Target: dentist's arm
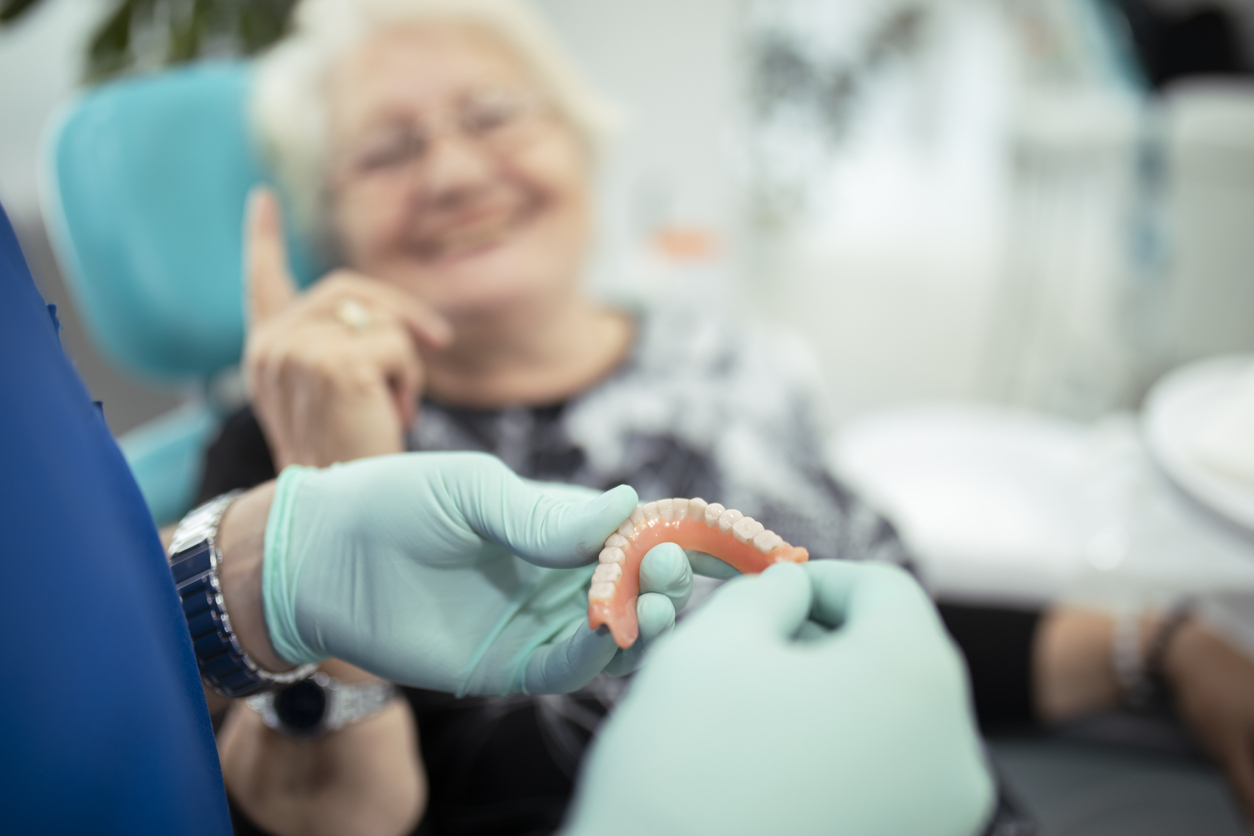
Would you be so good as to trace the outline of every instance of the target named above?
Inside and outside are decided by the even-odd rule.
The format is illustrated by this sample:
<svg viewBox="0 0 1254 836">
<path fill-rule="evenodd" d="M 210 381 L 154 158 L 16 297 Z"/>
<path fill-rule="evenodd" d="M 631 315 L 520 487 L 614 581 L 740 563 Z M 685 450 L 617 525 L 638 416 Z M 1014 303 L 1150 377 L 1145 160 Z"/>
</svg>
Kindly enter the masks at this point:
<svg viewBox="0 0 1254 836">
<path fill-rule="evenodd" d="M 275 491 L 275 482 L 268 482 L 241 495 L 230 505 L 220 522 L 216 539 L 222 554 L 219 575 L 225 607 L 231 618 L 231 624 L 244 650 L 263 668 L 276 673 L 291 670 L 294 666 L 276 654 L 267 632 L 261 597 L 261 586 L 266 524 Z M 211 712 L 215 713 L 228 704 L 229 700 L 206 686 Z"/>
<path fill-rule="evenodd" d="M 611 638 L 588 630 L 585 621 L 588 568 L 582 567 L 602 538 L 601 527 L 614 527 L 635 503 L 630 488 L 607 494 L 521 481 L 498 462 L 483 456 L 401 455 L 321 471 L 300 470 L 240 496 L 222 518 L 216 539 L 223 555 L 219 573 L 226 606 L 243 647 L 262 666 L 277 672 L 297 661 L 277 651 L 274 624 L 289 647 L 326 641 L 324 652 L 398 679 L 466 691 L 564 690 L 579 686 L 604 668 L 628 670 L 640 655 L 619 653 Z M 424 783 L 409 709 L 397 703 L 371 719 L 311 741 L 290 741 L 263 727 L 252 713 L 237 707 L 218 737 L 225 779 L 235 798 L 253 820 L 275 833 L 407 833 L 422 810 Z M 642 645 L 668 629 L 691 586 L 691 572 L 681 550 L 671 545 L 647 555 L 649 586 L 641 597 Z M 307 607 L 321 615 L 307 619 L 309 635 L 298 626 Z M 514 550 L 552 568 L 539 567 L 513 556 Z"/>
<path fill-rule="evenodd" d="M 399 683 L 456 693 L 558 692 L 576 690 L 609 665 L 621 669 L 622 657 L 611 636 L 587 628 L 586 589 L 598 548 L 636 505 L 636 493 L 626 486 L 601 494 L 523 481 L 496 459 L 478 453 L 387 455 L 324 469 L 289 467 L 277 481 L 241 495 L 224 514 L 216 538 L 224 556 L 219 571 L 226 607 L 240 642 L 259 665 L 275 671 L 335 657 Z M 659 589 L 645 588 L 640 609 L 645 643 L 668 630 L 691 572 L 679 549 L 660 546 L 648 555 Z"/>
<path fill-rule="evenodd" d="M 384 836 L 409 832 L 425 810 L 427 781 L 419 756 L 414 718 L 404 701 L 394 701 L 379 712 L 345 728 L 309 740 L 289 738 L 264 726 L 260 715 L 238 704 L 218 732 L 218 745 L 224 780 L 234 801 L 254 823 L 276 836 L 350 833 Z M 275 653 L 266 630 L 261 595 L 265 529 L 276 486 L 272 481 L 241 495 L 223 515 L 216 538 L 223 557 L 219 573 L 225 602 L 238 638 L 254 661 L 275 672 L 292 667 Z M 356 681 L 365 675 L 343 663 L 332 661 L 327 671 L 342 681 Z M 212 713 L 226 709 L 231 701 L 206 685 L 205 692 Z M 173 529 L 162 536 L 168 546 Z"/>
<path fill-rule="evenodd" d="M 219 522 L 216 541 L 222 554 L 219 576 L 227 612 L 231 614 L 232 626 L 243 648 L 254 660 L 272 672 L 284 672 L 294 667 L 277 656 L 266 632 L 260 597 L 260 583 L 266 522 L 276 485 L 271 481 L 246 492 L 233 502 Z M 217 715 L 233 702 L 204 682 L 204 691 L 210 714 Z M 159 531 L 162 545 L 168 550 L 177 526 L 171 525 Z"/>
</svg>

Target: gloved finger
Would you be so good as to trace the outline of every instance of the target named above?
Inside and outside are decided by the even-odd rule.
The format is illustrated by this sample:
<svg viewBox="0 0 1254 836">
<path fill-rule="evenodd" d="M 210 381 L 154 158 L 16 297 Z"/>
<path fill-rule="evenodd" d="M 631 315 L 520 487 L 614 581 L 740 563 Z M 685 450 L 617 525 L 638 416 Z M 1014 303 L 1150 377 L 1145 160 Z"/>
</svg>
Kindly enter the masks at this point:
<svg viewBox="0 0 1254 836">
<path fill-rule="evenodd" d="M 617 529 L 636 507 L 638 496 L 630 486 L 619 486 L 590 500 L 575 500 L 557 497 L 516 475 L 497 459 L 489 456 L 469 454 L 449 454 L 467 456 L 467 465 L 457 472 L 460 477 L 449 488 L 463 517 L 477 534 L 506 548 L 523 559 L 540 566 L 562 568 L 587 564 L 600 552 L 607 537 Z"/>
<path fill-rule="evenodd" d="M 528 660 L 523 671 L 522 691 L 529 694 L 556 693 L 567 693 L 580 689 L 605 669 L 619 649 L 608 629 L 603 627 L 594 632 L 584 620 L 575 630 L 565 637 L 537 649 Z"/>
<path fill-rule="evenodd" d="M 605 669 L 605 673 L 614 676 L 622 676 L 633 672 L 638 669 L 652 643 L 672 630 L 675 624 L 676 610 L 671 599 L 663 594 L 650 592 L 642 594 L 637 598 L 637 614 L 639 625 L 639 639 L 629 648 L 619 651 Z"/>
<path fill-rule="evenodd" d="M 641 593 L 660 593 L 671 601 L 671 623 L 674 619 L 674 613 L 682 609 L 688 601 L 693 591 L 693 571 L 683 550 L 676 543 L 666 542 L 655 546 L 647 552 L 642 560 L 639 571 L 640 589 Z"/>
<path fill-rule="evenodd" d="M 677 609 L 674 605 L 673 600 L 664 594 L 654 593 L 644 593 L 637 598 L 637 614 L 639 626 L 639 636 L 636 645 L 647 647 L 651 643 L 672 629 L 675 625 Z"/>
<path fill-rule="evenodd" d="M 700 636 L 713 632 L 724 634 L 735 632 L 786 639 L 795 634 L 808 617 L 811 606 L 811 586 L 808 575 L 796 564 L 783 563 L 774 565 L 759 575 L 744 577 L 730 581 L 711 596 L 709 602 L 691 616 L 675 640 L 702 641 Z"/>
<path fill-rule="evenodd" d="M 799 642 L 810 642 L 820 640 L 830 635 L 832 629 L 811 619 L 807 619 L 799 628 L 792 638 Z"/>
<path fill-rule="evenodd" d="M 882 630 L 893 636 L 915 636 L 921 628 L 933 633 L 937 625 L 937 617 L 930 599 L 914 579 L 899 567 L 883 564 L 863 564 L 825 560 L 808 562 L 802 566 L 813 584 L 814 596 L 811 619 L 829 628 L 838 628 L 844 625 L 857 629 Z"/>
<path fill-rule="evenodd" d="M 644 656 L 644 647 L 642 641 L 637 641 L 632 647 L 625 649 L 620 649 L 604 669 L 604 673 L 609 676 L 618 677 L 629 675 L 637 671 L 643 662 Z"/>
<path fill-rule="evenodd" d="M 700 575 L 717 579 L 728 579 L 740 576 L 741 572 L 729 564 L 711 555 L 696 550 L 687 550 L 685 553 L 694 572 Z"/>
</svg>

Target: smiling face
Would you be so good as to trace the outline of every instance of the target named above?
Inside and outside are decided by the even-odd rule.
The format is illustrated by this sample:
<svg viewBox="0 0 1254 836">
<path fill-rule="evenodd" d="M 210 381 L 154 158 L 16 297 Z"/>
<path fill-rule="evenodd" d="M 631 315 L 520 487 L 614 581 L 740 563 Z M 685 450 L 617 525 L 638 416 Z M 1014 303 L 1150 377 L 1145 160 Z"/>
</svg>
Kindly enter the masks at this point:
<svg viewBox="0 0 1254 836">
<path fill-rule="evenodd" d="M 526 65 L 490 33 L 468 26 L 434 24 L 383 32 L 362 43 L 333 70 L 327 88 L 331 154 L 329 185 L 333 231 L 346 266 L 407 290 L 454 320 L 491 314 L 517 305 L 550 302 L 575 292 L 590 233 L 589 160 L 579 136 L 551 105 Z"/>
</svg>

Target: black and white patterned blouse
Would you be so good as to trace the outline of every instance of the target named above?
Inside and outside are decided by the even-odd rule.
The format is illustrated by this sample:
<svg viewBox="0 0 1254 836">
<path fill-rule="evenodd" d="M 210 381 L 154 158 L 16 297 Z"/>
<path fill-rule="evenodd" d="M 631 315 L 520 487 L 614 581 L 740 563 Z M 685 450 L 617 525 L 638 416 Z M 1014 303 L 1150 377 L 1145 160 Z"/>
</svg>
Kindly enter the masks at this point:
<svg viewBox="0 0 1254 836">
<path fill-rule="evenodd" d="M 819 374 L 809 354 L 789 337 L 740 329 L 727 320 L 684 306 L 654 308 L 637 314 L 637 341 L 628 359 L 611 375 L 581 395 L 559 404 L 485 411 L 455 408 L 426 401 L 408 440 L 410 450 L 433 451 L 476 450 L 496 455 L 522 477 L 579 484 L 600 489 L 630 483 L 643 501 L 671 497 L 701 497 L 752 516 L 793 544 L 807 547 L 813 557 L 904 562 L 905 553 L 891 526 L 879 514 L 836 481 L 827 463 L 827 416 Z"/>
</svg>

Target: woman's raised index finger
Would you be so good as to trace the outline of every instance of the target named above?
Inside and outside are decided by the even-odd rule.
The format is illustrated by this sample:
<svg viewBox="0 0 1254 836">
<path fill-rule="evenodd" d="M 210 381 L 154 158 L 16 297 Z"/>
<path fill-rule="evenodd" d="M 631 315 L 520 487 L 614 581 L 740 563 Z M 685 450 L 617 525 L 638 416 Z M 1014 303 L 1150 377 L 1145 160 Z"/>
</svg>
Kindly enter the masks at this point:
<svg viewBox="0 0 1254 836">
<path fill-rule="evenodd" d="M 283 236 L 283 221 L 277 196 L 268 187 L 258 186 L 252 189 L 248 197 L 244 233 L 244 270 L 246 319 L 251 324 L 262 322 L 285 309 L 297 295 L 296 285 L 289 268 L 286 247 Z"/>
</svg>

